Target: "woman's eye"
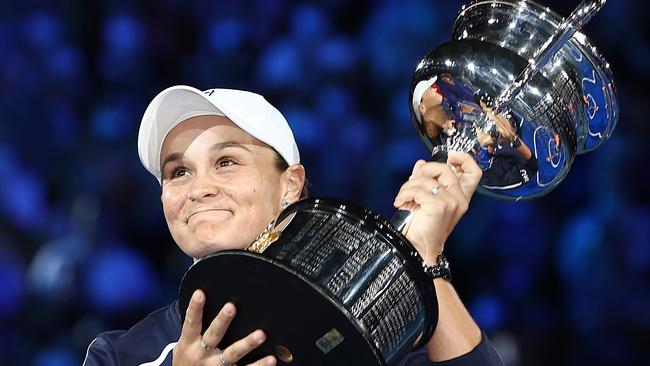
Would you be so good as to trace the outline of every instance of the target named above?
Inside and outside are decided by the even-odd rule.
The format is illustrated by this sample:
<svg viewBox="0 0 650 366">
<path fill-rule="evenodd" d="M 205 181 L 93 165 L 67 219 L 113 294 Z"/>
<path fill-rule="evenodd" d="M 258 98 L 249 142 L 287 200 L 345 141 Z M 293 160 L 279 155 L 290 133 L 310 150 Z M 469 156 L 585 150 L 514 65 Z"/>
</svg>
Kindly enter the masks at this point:
<svg viewBox="0 0 650 366">
<path fill-rule="evenodd" d="M 236 163 L 233 159 L 228 157 L 226 157 L 219 159 L 217 162 L 217 166 L 220 167 L 224 167 L 229 166 L 237 164 Z"/>
<path fill-rule="evenodd" d="M 187 169 L 186 169 L 182 167 L 178 167 L 174 169 L 171 174 L 171 179 L 178 178 L 184 176 L 188 173 Z"/>
</svg>

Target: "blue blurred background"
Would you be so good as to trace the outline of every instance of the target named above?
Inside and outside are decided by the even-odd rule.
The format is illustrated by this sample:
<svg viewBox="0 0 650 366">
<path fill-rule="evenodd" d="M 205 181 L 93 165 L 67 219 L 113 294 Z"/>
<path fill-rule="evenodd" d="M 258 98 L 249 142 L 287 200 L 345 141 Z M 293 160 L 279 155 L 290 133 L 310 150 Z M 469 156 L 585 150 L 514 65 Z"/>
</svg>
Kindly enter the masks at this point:
<svg viewBox="0 0 650 366">
<path fill-rule="evenodd" d="M 411 74 L 420 58 L 434 46 L 448 41 L 461 1 L 324 1 L 317 4 L 283 0 L 225 1 L 20 1 L 0 3 L 0 365 L 56 366 L 82 364 L 87 346 L 99 331 L 129 327 L 153 310 L 175 300 L 180 278 L 191 262 L 173 244 L 161 213 L 158 182 L 141 167 L 135 150 L 139 120 L 149 100 L 161 89 L 180 82 L 201 88 L 230 87 L 260 91 L 285 114 L 294 129 L 314 195 L 348 198 L 391 217 L 393 197 L 416 159 L 427 155 L 410 122 L 407 97 Z M 567 180 L 555 191 L 539 201 L 513 204 L 478 196 L 447 244 L 456 287 L 481 327 L 491 336 L 507 365 L 647 364 L 650 333 L 650 177 L 642 159 L 648 148 L 649 125 L 647 116 L 650 51 L 647 2 L 611 0 L 584 30 L 610 61 L 617 80 L 621 110 L 620 124 L 612 139 L 599 150 L 577 158 Z M 565 16 L 578 1 L 543 0 Z"/>
</svg>

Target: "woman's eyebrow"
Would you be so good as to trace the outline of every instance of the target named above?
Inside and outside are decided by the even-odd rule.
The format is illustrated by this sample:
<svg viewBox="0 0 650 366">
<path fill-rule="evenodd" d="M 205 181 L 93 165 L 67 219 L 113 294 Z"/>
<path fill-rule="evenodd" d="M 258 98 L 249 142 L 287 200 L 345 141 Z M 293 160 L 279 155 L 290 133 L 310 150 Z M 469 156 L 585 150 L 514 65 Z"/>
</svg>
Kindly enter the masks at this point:
<svg viewBox="0 0 650 366">
<path fill-rule="evenodd" d="M 233 141 L 227 141 L 223 142 L 217 143 L 210 147 L 209 151 L 212 152 L 226 148 L 231 147 L 235 147 L 244 149 L 250 152 L 252 152 L 252 150 L 243 144 Z"/>
<path fill-rule="evenodd" d="M 164 171 L 165 164 L 175 161 L 184 159 L 183 158 L 183 154 L 181 153 L 171 153 L 165 158 L 161 166 L 161 171 Z"/>
</svg>

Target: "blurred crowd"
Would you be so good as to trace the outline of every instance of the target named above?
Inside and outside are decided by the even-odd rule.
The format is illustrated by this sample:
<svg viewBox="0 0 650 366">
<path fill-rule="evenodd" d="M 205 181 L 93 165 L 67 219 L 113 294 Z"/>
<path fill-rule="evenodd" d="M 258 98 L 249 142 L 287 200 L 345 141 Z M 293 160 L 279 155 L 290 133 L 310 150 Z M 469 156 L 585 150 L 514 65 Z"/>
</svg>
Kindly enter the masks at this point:
<svg viewBox="0 0 650 366">
<path fill-rule="evenodd" d="M 81 365 L 88 345 L 100 330 L 128 328 L 146 314 L 176 299 L 181 276 L 191 263 L 173 244 L 162 215 L 159 184 L 141 166 L 135 149 L 139 122 L 148 101 L 159 91 L 174 84 L 247 89 L 263 94 L 284 113 L 294 130 L 314 196 L 346 198 L 391 217 L 393 199 L 416 159 L 427 157 L 410 119 L 408 97 L 412 73 L 419 60 L 434 46 L 450 40 L 451 28 L 462 1 L 342 1 L 301 2 L 286 0 L 221 1 L 207 0 L 177 1 L 25 1 L 0 3 L 0 365 Z M 536 201 L 512 204 L 478 195 L 446 246 L 457 288 L 479 325 L 488 332 L 507 365 L 637 364 L 647 362 L 650 331 L 650 177 L 643 165 L 650 129 L 647 116 L 650 48 L 646 1 L 610 1 L 584 30 L 609 60 L 617 82 L 621 112 L 617 132 L 597 151 L 577 157 L 569 176 L 553 193 Z M 539 0 L 565 16 L 579 2 Z"/>
</svg>

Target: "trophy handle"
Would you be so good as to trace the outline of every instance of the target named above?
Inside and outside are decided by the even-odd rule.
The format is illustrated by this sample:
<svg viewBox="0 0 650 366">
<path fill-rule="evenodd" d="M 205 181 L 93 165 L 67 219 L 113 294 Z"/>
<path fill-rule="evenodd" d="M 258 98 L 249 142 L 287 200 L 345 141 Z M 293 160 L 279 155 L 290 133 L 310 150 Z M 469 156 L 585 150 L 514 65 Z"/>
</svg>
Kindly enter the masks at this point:
<svg viewBox="0 0 650 366">
<path fill-rule="evenodd" d="M 554 33 L 545 42 L 540 49 L 535 52 L 534 57 L 529 60 L 528 64 L 525 68 L 509 86 L 500 93 L 496 100 L 494 109 L 496 114 L 504 112 L 512 101 L 530 81 L 552 58 L 576 32 L 580 30 L 605 4 L 607 0 L 583 0 L 559 26 Z"/>
<path fill-rule="evenodd" d="M 413 212 L 412 210 L 398 209 L 391 218 L 390 222 L 393 226 L 396 229 L 405 235 L 408 229 Z"/>
</svg>

